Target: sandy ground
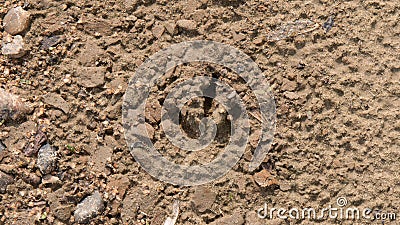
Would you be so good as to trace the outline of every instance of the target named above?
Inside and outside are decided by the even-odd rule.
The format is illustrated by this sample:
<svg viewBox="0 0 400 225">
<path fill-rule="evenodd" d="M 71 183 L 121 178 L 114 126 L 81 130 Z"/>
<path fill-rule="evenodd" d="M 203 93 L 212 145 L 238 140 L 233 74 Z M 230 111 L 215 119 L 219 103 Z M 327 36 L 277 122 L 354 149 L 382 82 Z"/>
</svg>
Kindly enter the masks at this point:
<svg viewBox="0 0 400 225">
<path fill-rule="evenodd" d="M 14 1 L 0 1 L 0 18 L 4 17 L 10 8 L 21 4 L 31 15 L 30 27 L 22 34 L 28 51 L 24 57 L 15 60 L 0 55 L 0 86 L 26 100 L 33 107 L 24 120 L 4 122 L 0 127 L 0 139 L 7 148 L 0 153 L 0 175 L 11 177 L 9 184 L 2 183 L 0 198 L 0 224 L 75 224 L 74 211 L 81 201 L 98 190 L 104 202 L 104 208 L 89 223 L 94 224 L 162 224 L 171 213 L 174 200 L 180 200 L 180 211 L 177 224 L 246 224 L 250 225 L 273 224 L 398 224 L 400 219 L 400 139 L 400 43 L 399 4 L 395 1 L 346 1 L 339 3 L 331 1 L 280 1 L 190 0 L 186 1 L 120 0 L 109 1 L 75 0 L 62 1 L 30 0 L 26 3 Z M 260 67 L 271 86 L 277 106 L 277 127 L 272 147 L 263 164 L 254 173 L 244 170 L 252 155 L 248 150 L 242 159 L 226 176 L 209 184 L 197 187 L 178 187 L 158 181 L 146 173 L 130 154 L 124 139 L 121 111 L 123 96 L 129 80 L 143 61 L 161 49 L 183 41 L 204 39 L 220 42 L 233 46 L 249 55 Z M 262 207 L 292 209 L 314 208 L 319 212 L 324 208 L 337 206 L 346 201 L 342 208 L 370 209 L 369 214 L 377 219 L 348 220 L 324 218 L 320 220 L 278 218 L 276 211 L 272 218 L 259 218 L 256 211 Z M 48 142 L 57 149 L 56 169 L 46 176 L 39 171 L 35 153 L 30 156 L 24 154 L 38 135 L 45 134 Z M 171 79 L 167 79 L 152 93 L 160 100 L 176 79 L 211 73 L 207 66 L 191 65 L 174 71 Z M 180 153 L 163 140 L 156 111 L 148 112 L 149 127 L 154 133 L 153 141 L 159 149 L 168 149 L 167 155 Z M 210 154 L 223 148 L 227 136 L 222 132 L 219 141 L 199 161 L 207 161 Z M 323 26 L 330 16 L 335 19 L 333 26 L 328 32 Z M 204 104 L 204 98 L 186 106 L 196 114 L 196 105 Z M 396 213 L 397 221 L 379 217 Z M 196 136 L 189 123 L 182 129 Z M 223 78 L 225 74 L 217 68 L 211 72 Z M 307 20 L 307 27 L 294 22 Z M 229 80 L 234 87 L 239 80 Z M 217 109 L 217 105 L 211 105 L 211 111 Z M 160 107 L 155 100 L 153 109 Z M 286 29 L 292 25 L 292 33 Z"/>
</svg>

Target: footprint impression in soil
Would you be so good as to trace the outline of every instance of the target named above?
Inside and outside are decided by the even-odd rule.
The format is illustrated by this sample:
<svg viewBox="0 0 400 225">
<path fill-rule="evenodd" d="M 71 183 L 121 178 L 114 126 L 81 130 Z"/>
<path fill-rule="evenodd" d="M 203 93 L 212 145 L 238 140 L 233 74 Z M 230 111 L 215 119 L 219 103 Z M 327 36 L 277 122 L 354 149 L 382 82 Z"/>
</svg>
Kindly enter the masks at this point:
<svg viewBox="0 0 400 225">
<path fill-rule="evenodd" d="M 242 156 L 247 146 L 250 133 L 249 113 L 237 89 L 213 77 L 203 76 L 196 76 L 179 83 L 169 90 L 168 94 L 162 102 L 160 125 L 156 124 L 163 133 L 156 138 L 165 136 L 172 145 L 182 151 L 194 152 L 209 148 L 216 141 L 224 146 L 223 150 L 210 162 L 199 164 L 183 164 L 177 163 L 160 153 L 154 145 L 146 121 L 146 102 L 151 98 L 150 93 L 160 80 L 166 73 L 176 67 L 190 63 L 208 63 L 217 64 L 229 69 L 240 77 L 250 89 L 254 96 L 260 113 L 259 119 L 261 133 L 257 145 L 254 150 L 252 161 L 249 164 L 249 170 L 254 170 L 261 164 L 271 145 L 275 128 L 275 103 L 267 81 L 258 67 L 247 55 L 230 46 L 210 41 L 194 41 L 180 43 L 158 52 L 140 66 L 131 80 L 125 94 L 123 108 L 123 123 L 125 131 L 125 137 L 133 157 L 149 174 L 158 179 L 172 184 L 186 186 L 199 185 L 210 182 L 222 176 L 235 166 Z M 205 154 L 209 154 L 206 150 Z"/>
</svg>

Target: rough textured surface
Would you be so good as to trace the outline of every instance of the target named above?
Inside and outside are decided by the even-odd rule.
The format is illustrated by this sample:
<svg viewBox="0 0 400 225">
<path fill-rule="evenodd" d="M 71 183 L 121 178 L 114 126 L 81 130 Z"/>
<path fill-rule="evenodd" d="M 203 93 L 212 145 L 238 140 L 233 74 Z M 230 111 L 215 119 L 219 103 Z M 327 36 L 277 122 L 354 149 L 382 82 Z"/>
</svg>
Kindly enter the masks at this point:
<svg viewBox="0 0 400 225">
<path fill-rule="evenodd" d="M 30 53 L 16 60 L 0 54 L 0 86 L 34 105 L 25 122 L 0 125 L 0 139 L 7 147 L 0 158 L 0 170 L 14 177 L 14 183 L 8 185 L 5 193 L 0 195 L 1 224 L 54 224 L 74 224 L 73 212 L 69 210 L 96 190 L 104 194 L 105 210 L 89 222 L 96 224 L 162 224 L 170 214 L 174 200 L 180 200 L 180 213 L 176 225 L 208 224 L 231 215 L 236 209 L 239 216 L 245 217 L 245 224 L 301 224 L 396 224 L 398 221 L 339 221 L 326 219 L 321 221 L 268 219 L 255 218 L 258 209 L 268 203 L 269 207 L 321 207 L 336 206 L 337 197 L 347 197 L 349 207 L 372 208 L 386 212 L 399 212 L 400 200 L 399 110 L 400 80 L 399 40 L 400 30 L 398 2 L 394 1 L 277 1 L 196 0 L 180 1 L 101 1 L 93 0 L 47 1 L 31 0 L 25 10 L 32 13 L 31 25 L 23 36 Z M 155 180 L 143 170 L 130 154 L 124 140 L 120 110 L 127 82 L 139 66 L 154 53 L 175 43 L 201 39 L 214 40 L 236 47 L 256 61 L 271 86 L 277 106 L 277 129 L 272 148 L 262 166 L 251 174 L 245 169 L 252 156 L 252 149 L 257 141 L 257 120 L 251 115 L 251 145 L 236 167 L 222 178 L 206 186 L 216 195 L 215 200 L 203 214 L 194 205 L 196 187 L 178 187 Z M 176 148 L 165 140 L 160 128 L 159 113 L 165 96 L 179 81 L 199 75 L 214 76 L 232 86 L 247 104 L 253 105 L 251 92 L 234 74 L 215 65 L 200 65 L 192 64 L 176 68 L 159 81 L 151 94 L 146 120 L 156 146 L 161 153 L 179 163 L 207 163 L 224 148 L 225 142 L 216 142 L 204 152 L 187 153 Z M 58 169 L 51 175 L 60 178 L 61 185 L 42 184 L 37 176 L 42 176 L 35 164 L 37 156 L 25 156 L 26 145 L 34 141 L 39 126 L 45 127 L 48 140 L 59 152 Z M 82 67 L 107 68 L 101 85 L 93 87 L 83 87 L 77 70 Z M 10 0 L 0 3 L 0 16 L 4 18 L 9 9 L 22 5 L 23 1 Z M 224 124 L 223 115 L 218 115 L 218 104 L 214 102 L 206 115 L 217 118 Z M 190 20 L 197 24 L 193 31 L 177 25 L 179 20 Z M 187 115 L 204 111 L 204 107 L 187 104 Z M 110 160 L 95 158 L 96 150 L 107 148 L 106 155 Z M 51 204 L 51 195 L 59 191 L 57 199 L 64 208 Z M 323 25 L 334 15 L 334 24 L 327 33 Z M 50 105 L 42 96 L 65 100 Z M 61 35 L 66 38 L 46 40 L 54 35 Z M 4 41 L 4 29 L 0 28 L 0 38 Z M 187 128 L 186 132 L 195 134 L 196 130 Z M 194 121 L 189 115 L 185 121 Z M 267 183 L 275 179 L 274 186 Z M 96 171 L 100 164 L 102 171 Z"/>
<path fill-rule="evenodd" d="M 99 192 L 96 191 L 96 192 L 91 195 L 92 196 L 87 197 L 80 203 L 78 205 L 74 213 L 75 221 L 79 223 L 87 223 L 94 217 L 100 214 L 104 209 L 104 203 L 101 196 Z"/>
</svg>

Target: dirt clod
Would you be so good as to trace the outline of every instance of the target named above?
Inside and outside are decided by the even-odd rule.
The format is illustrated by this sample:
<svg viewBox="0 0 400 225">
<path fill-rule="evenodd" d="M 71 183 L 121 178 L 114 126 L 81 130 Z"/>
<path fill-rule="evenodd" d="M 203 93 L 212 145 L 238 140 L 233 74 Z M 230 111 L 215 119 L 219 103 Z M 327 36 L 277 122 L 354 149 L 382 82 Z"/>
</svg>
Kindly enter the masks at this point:
<svg viewBox="0 0 400 225">
<path fill-rule="evenodd" d="M 70 106 L 68 102 L 63 99 L 60 95 L 53 93 L 48 93 L 47 95 L 43 96 L 43 102 L 49 105 L 62 110 L 63 112 L 67 114 L 69 112 L 70 108 Z"/>
<path fill-rule="evenodd" d="M 264 187 L 269 187 L 274 185 L 278 185 L 278 183 L 276 179 L 270 172 L 264 169 L 265 170 L 260 171 L 253 175 L 254 180 L 259 186 Z"/>
<path fill-rule="evenodd" d="M 192 20 L 178 20 L 177 23 L 178 26 L 184 29 L 189 30 L 195 30 L 197 25 L 196 26 L 196 22 Z"/>
<path fill-rule="evenodd" d="M 104 79 L 106 71 L 106 67 L 82 67 L 77 70 L 78 79 L 78 84 L 84 86 L 82 87 L 91 88 L 103 85 L 104 83 Z"/>
<path fill-rule="evenodd" d="M 287 91 L 294 91 L 296 90 L 297 84 L 295 81 L 291 81 L 287 79 L 284 79 L 282 86 L 282 90 Z"/>
<path fill-rule="evenodd" d="M 200 213 L 202 213 L 211 208 L 212 205 L 216 199 L 216 197 L 217 195 L 210 189 L 206 187 L 198 187 L 195 191 L 194 195 L 192 199 L 194 206 Z"/>
<path fill-rule="evenodd" d="M 165 30 L 165 27 L 162 25 L 157 25 L 152 28 L 152 33 L 154 37 L 159 38 L 162 36 Z"/>
</svg>

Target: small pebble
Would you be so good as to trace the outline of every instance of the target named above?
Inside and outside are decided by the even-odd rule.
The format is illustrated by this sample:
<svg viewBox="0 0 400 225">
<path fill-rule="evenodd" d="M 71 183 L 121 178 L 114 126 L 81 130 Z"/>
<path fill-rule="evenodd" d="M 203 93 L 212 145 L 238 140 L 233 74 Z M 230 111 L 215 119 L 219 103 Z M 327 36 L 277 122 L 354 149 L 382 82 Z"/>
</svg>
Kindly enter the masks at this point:
<svg viewBox="0 0 400 225">
<path fill-rule="evenodd" d="M 25 114 L 29 112 L 29 108 L 21 99 L 21 98 L 13 94 L 12 94 L 5 90 L 0 88 L 0 121 L 2 120 L 6 120 L 6 121 L 10 119 L 13 120 L 18 120 L 24 117 Z"/>
<path fill-rule="evenodd" d="M 48 174 L 52 172 L 56 167 L 57 155 L 55 150 L 51 145 L 47 144 L 40 148 L 40 149 L 38 153 L 37 166 L 43 174 Z"/>
<path fill-rule="evenodd" d="M 19 34 L 28 28 L 30 21 L 29 16 L 30 18 L 30 14 L 21 7 L 20 6 L 9 10 L 7 14 L 5 16 L 3 20 L 3 26 L 5 31 L 10 34 L 13 35 Z"/>
<path fill-rule="evenodd" d="M 78 204 L 76 209 L 74 213 L 75 222 L 82 223 L 87 223 L 93 218 L 100 214 L 101 214 L 104 209 L 104 203 L 102 198 L 99 192 L 97 190 L 95 193 L 90 196 L 85 198 L 82 202 Z"/>
<path fill-rule="evenodd" d="M 107 72 L 106 67 L 81 67 L 77 68 L 77 74 L 79 77 L 77 80 L 78 84 L 82 86 L 87 88 L 91 88 L 101 86 L 104 84 L 105 80 L 105 76 L 106 72 Z"/>
<path fill-rule="evenodd" d="M 298 62 L 297 69 L 301 70 L 305 68 L 306 65 L 304 63 L 300 62 L 299 64 Z"/>
<path fill-rule="evenodd" d="M 42 180 L 42 183 L 45 184 L 58 184 L 60 183 L 60 179 L 58 177 L 50 175 L 45 175 Z"/>
<path fill-rule="evenodd" d="M 313 115 L 314 114 L 310 111 L 306 111 L 308 112 L 306 114 L 308 119 L 311 120 Z"/>
<path fill-rule="evenodd" d="M 6 146 L 2 143 L 4 142 L 0 141 L 0 155 L 6 148 Z"/>
<path fill-rule="evenodd" d="M 12 58 L 19 58 L 25 55 L 24 44 L 24 42 L 22 36 L 18 35 L 17 35 L 13 37 L 9 35 L 7 35 L 3 38 L 2 45 L 2 54 L 8 56 Z"/>
<path fill-rule="evenodd" d="M 291 186 L 290 183 L 283 182 L 285 183 L 281 183 L 279 186 L 280 190 L 284 192 L 291 190 Z"/>
<path fill-rule="evenodd" d="M 334 25 L 334 16 L 330 16 L 327 21 L 323 24 L 323 28 L 324 28 L 326 33 L 330 31 Z"/>
<path fill-rule="evenodd" d="M 42 38 L 44 39 L 41 42 L 41 49 L 47 50 L 50 49 L 50 48 L 55 46 L 60 43 L 63 39 L 64 38 L 60 35 L 56 35 L 54 36 Z"/>
</svg>

